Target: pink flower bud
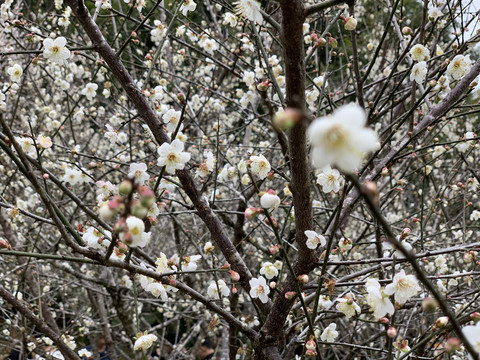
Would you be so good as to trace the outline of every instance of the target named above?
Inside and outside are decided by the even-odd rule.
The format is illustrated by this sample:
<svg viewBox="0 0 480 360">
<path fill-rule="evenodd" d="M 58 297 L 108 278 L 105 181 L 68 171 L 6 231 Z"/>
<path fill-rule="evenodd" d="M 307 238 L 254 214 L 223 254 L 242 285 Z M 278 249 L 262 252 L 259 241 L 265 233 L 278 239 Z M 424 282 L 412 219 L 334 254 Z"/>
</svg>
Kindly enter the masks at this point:
<svg viewBox="0 0 480 360">
<path fill-rule="evenodd" d="M 232 280 L 237 281 L 241 280 L 240 279 L 240 277 L 239 273 L 236 272 L 232 270 L 229 271 L 229 272 L 232 279 Z"/>
<path fill-rule="evenodd" d="M 357 23 L 357 21 L 354 17 L 350 16 L 343 21 L 345 21 L 344 26 L 347 31 L 352 31 L 356 29 L 358 21 Z"/>
<path fill-rule="evenodd" d="M 406 228 L 402 230 L 401 237 L 402 240 L 409 236 L 411 232 L 411 229 L 410 228 Z"/>
<path fill-rule="evenodd" d="M 253 208 L 255 207 L 250 207 L 246 209 L 244 213 L 245 217 L 247 220 L 251 220 L 255 218 L 257 215 L 263 211 L 263 209 Z"/>
<path fill-rule="evenodd" d="M 292 291 L 288 292 L 285 293 L 285 297 L 287 300 L 291 300 L 295 298 L 297 294 L 296 292 Z"/>
<path fill-rule="evenodd" d="M 478 312 L 472 312 L 474 313 L 470 314 L 470 319 L 476 322 L 480 321 L 480 313 Z"/>
<path fill-rule="evenodd" d="M 305 352 L 305 356 L 308 358 L 312 358 L 317 356 L 317 354 L 315 350 L 306 350 Z"/>
<path fill-rule="evenodd" d="M 298 279 L 299 283 L 304 284 L 308 283 L 309 279 L 308 275 L 304 274 L 297 276 L 297 281 Z"/>
<path fill-rule="evenodd" d="M 378 320 L 378 321 L 383 324 L 387 324 L 389 323 L 389 319 L 385 317 L 381 318 Z"/>
<path fill-rule="evenodd" d="M 435 322 L 434 329 L 439 329 L 444 327 L 448 324 L 449 320 L 447 316 L 445 316 L 438 318 Z"/>
<path fill-rule="evenodd" d="M 269 250 L 272 255 L 275 255 L 279 253 L 280 251 L 280 245 L 276 244 L 278 245 L 271 246 L 269 249 Z"/>
<path fill-rule="evenodd" d="M 306 343 L 306 349 L 309 350 L 316 350 L 316 344 L 314 340 L 314 338 L 315 337 L 311 336 L 310 341 L 309 339 Z"/>
<path fill-rule="evenodd" d="M 10 249 L 10 244 L 4 239 L 0 239 L 0 249 Z"/>
<path fill-rule="evenodd" d="M 398 333 L 396 328 L 392 326 L 387 330 L 387 336 L 391 338 L 395 338 L 397 336 L 397 332 Z"/>
</svg>

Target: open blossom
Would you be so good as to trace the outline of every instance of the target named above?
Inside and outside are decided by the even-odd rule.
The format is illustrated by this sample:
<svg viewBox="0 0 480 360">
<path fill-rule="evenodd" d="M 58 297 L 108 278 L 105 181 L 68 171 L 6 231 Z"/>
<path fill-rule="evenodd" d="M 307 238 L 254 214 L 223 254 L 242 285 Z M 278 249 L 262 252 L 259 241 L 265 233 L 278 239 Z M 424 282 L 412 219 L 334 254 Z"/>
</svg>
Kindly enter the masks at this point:
<svg viewBox="0 0 480 360">
<path fill-rule="evenodd" d="M 268 160 L 262 155 L 258 156 L 252 156 L 250 157 L 251 163 L 251 168 L 252 174 L 258 176 L 258 178 L 262 179 L 262 180 L 266 178 L 271 169 L 271 166 Z"/>
<path fill-rule="evenodd" d="M 181 115 L 181 111 L 176 111 L 173 109 L 169 109 L 162 117 L 163 122 L 166 124 L 166 127 L 169 132 L 174 132 L 176 129 L 180 120 Z"/>
<path fill-rule="evenodd" d="M 18 64 L 14 64 L 14 65 L 8 68 L 7 69 L 7 73 L 10 77 L 10 80 L 13 82 L 18 82 L 20 79 L 23 73 L 23 71 L 22 67 Z"/>
<path fill-rule="evenodd" d="M 39 146 L 45 149 L 50 148 L 53 144 L 51 138 L 47 136 L 41 135 L 40 134 L 37 138 L 37 142 Z"/>
<path fill-rule="evenodd" d="M 461 152 L 463 153 L 467 151 L 474 143 L 474 141 L 470 140 L 472 141 L 465 141 L 458 144 L 456 148 Z M 465 140 L 469 140 L 474 138 L 475 136 L 476 135 L 472 132 L 466 132 L 465 135 Z"/>
<path fill-rule="evenodd" d="M 330 323 L 324 330 L 321 335 L 320 338 L 322 341 L 331 342 L 335 341 L 339 334 L 338 331 L 336 331 L 337 324 L 335 323 Z"/>
<path fill-rule="evenodd" d="M 473 347 L 477 352 L 480 352 L 480 322 L 477 322 L 476 325 L 470 325 L 463 327 L 462 331 L 464 335 L 468 341 Z"/>
<path fill-rule="evenodd" d="M 226 12 L 224 16 L 223 24 L 226 25 L 228 24 L 231 27 L 235 27 L 237 24 L 237 19 L 235 15 L 229 12 Z"/>
<path fill-rule="evenodd" d="M 183 142 L 177 139 L 176 139 L 170 143 L 163 143 L 158 149 L 158 153 L 160 156 L 157 160 L 158 166 L 165 166 L 166 171 L 170 174 L 174 174 L 176 170 L 181 170 L 185 167 L 185 163 L 190 160 L 190 154 L 186 152 L 183 152 L 184 146 Z"/>
<path fill-rule="evenodd" d="M 372 130 L 365 127 L 366 123 L 366 115 L 363 109 L 357 104 L 349 104 L 339 108 L 330 116 L 316 119 L 310 126 L 308 130 L 308 134 L 312 147 L 311 159 L 313 165 L 317 168 L 323 168 L 327 165 L 335 165 L 344 172 L 351 172 L 357 169 L 361 165 L 364 153 L 377 149 L 378 145 L 378 138 L 376 133 Z"/>
<path fill-rule="evenodd" d="M 157 336 L 156 336 L 152 334 L 145 334 L 141 336 L 135 341 L 134 348 L 134 350 L 138 351 L 139 350 L 145 350 L 150 348 L 157 339 Z"/>
<path fill-rule="evenodd" d="M 464 76 L 470 71 L 472 64 L 472 63 L 469 56 L 460 55 L 456 55 L 448 66 L 447 69 L 447 74 L 451 76 L 454 80 L 458 80 L 462 78 Z"/>
<path fill-rule="evenodd" d="M 84 89 L 82 90 L 81 94 L 85 96 L 88 100 L 92 101 L 96 95 L 96 92 L 98 88 L 98 85 L 94 83 L 88 83 Z"/>
<path fill-rule="evenodd" d="M 427 48 L 421 44 L 416 44 L 411 48 L 410 53 L 412 59 L 419 62 L 427 60 L 431 57 Z"/>
<path fill-rule="evenodd" d="M 194 11 L 196 8 L 197 4 L 192 0 L 183 0 L 183 2 L 180 8 L 180 10 L 184 16 L 187 16 L 187 13 L 190 11 Z"/>
<path fill-rule="evenodd" d="M 70 57 L 70 51 L 65 47 L 66 43 L 66 39 L 63 37 L 59 37 L 54 40 L 50 38 L 44 39 L 43 44 L 44 45 L 43 56 L 47 59 L 53 62 L 58 63 L 62 62 Z"/>
<path fill-rule="evenodd" d="M 221 296 L 225 297 L 229 296 L 230 292 L 229 288 L 226 284 L 224 280 L 220 279 L 216 282 L 214 281 L 208 286 L 207 291 L 207 295 L 212 298 L 220 298 L 220 296 L 218 292 L 219 289 L 220 291 Z"/>
<path fill-rule="evenodd" d="M 128 232 L 122 235 L 122 240 L 126 242 L 130 247 L 144 247 L 148 242 L 150 238 L 150 233 L 145 233 L 145 226 L 144 222 L 140 218 L 133 216 L 129 216 L 126 220 L 126 224 L 128 228 Z"/>
<path fill-rule="evenodd" d="M 150 177 L 147 172 L 147 165 L 144 163 L 131 163 L 129 169 L 128 177 L 131 179 L 134 179 L 135 183 L 143 185 L 146 181 L 148 181 Z"/>
<path fill-rule="evenodd" d="M 168 301 L 168 296 L 164 284 L 157 282 L 151 282 L 146 286 L 145 291 L 146 291 L 150 293 L 154 296 L 158 298 L 159 297 L 161 297 L 162 301 Z"/>
<path fill-rule="evenodd" d="M 181 270 L 184 271 L 195 271 L 197 268 L 197 260 L 198 262 L 201 258 L 201 255 L 193 255 L 191 256 L 185 256 L 181 264 Z"/>
<path fill-rule="evenodd" d="M 249 20 L 261 25 L 263 21 L 263 18 L 260 9 L 260 3 L 255 0 L 239 0 L 234 3 L 235 7 L 235 11 L 238 16 L 247 18 Z"/>
<path fill-rule="evenodd" d="M 328 193 L 332 192 L 337 193 L 344 184 L 344 180 L 339 171 L 335 169 L 333 169 L 328 165 L 322 169 L 320 173 L 318 173 L 316 181 L 322 188 L 323 192 Z"/>
<path fill-rule="evenodd" d="M 279 207 L 280 203 L 280 199 L 273 190 L 269 190 L 264 194 L 263 194 L 260 200 L 261 204 L 262 207 L 266 209 L 276 209 Z"/>
<path fill-rule="evenodd" d="M 316 233 L 316 232 L 309 230 L 305 231 L 307 238 L 306 244 L 309 249 L 316 249 L 318 245 L 325 246 L 326 242 L 325 237 Z"/>
<path fill-rule="evenodd" d="M 414 65 L 411 71 L 410 78 L 411 81 L 414 81 L 419 84 L 422 84 L 426 77 L 427 73 L 427 68 L 425 60 L 420 62 Z"/>
<path fill-rule="evenodd" d="M 215 169 L 215 164 L 216 162 L 214 154 L 210 151 L 205 149 L 204 154 L 204 160 L 198 167 L 195 174 L 195 177 L 205 178 L 210 173 Z"/>
<path fill-rule="evenodd" d="M 158 20 L 154 20 L 154 24 L 155 28 L 150 31 L 151 37 L 153 42 L 158 43 L 159 43 L 164 36 L 165 36 L 167 29 L 167 28 L 162 22 Z"/>
<path fill-rule="evenodd" d="M 278 270 L 276 266 L 270 262 L 266 262 L 264 263 L 263 263 L 261 268 L 260 270 L 260 274 L 265 275 L 266 278 L 269 279 L 269 280 L 278 275 Z"/>
<path fill-rule="evenodd" d="M 372 308 L 374 317 L 378 319 L 383 317 L 387 314 L 393 315 L 394 311 L 394 307 L 388 296 L 384 292 L 379 283 L 376 279 L 368 279 L 365 286 L 367 291 L 366 299 L 369 306 Z"/>
<path fill-rule="evenodd" d="M 437 19 L 437 18 L 442 16 L 443 14 L 437 7 L 433 7 L 429 9 L 428 15 L 429 19 L 433 20 Z"/>
<path fill-rule="evenodd" d="M 270 293 L 270 289 L 268 285 L 267 286 L 266 281 L 264 277 L 260 276 L 259 278 L 254 278 L 250 279 L 249 284 L 251 288 L 249 293 L 252 298 L 259 298 L 262 303 L 267 303 L 268 301 L 268 294 Z"/>
<path fill-rule="evenodd" d="M 359 305 L 355 302 L 354 296 L 352 293 L 348 293 L 344 297 L 337 300 L 338 302 L 336 306 L 337 310 L 338 310 L 345 314 L 346 317 L 349 318 L 361 313 L 361 309 Z"/>
<path fill-rule="evenodd" d="M 399 304 L 403 304 L 412 297 L 418 293 L 421 289 L 415 276 L 413 275 L 406 275 L 403 269 L 393 277 L 393 282 L 385 287 L 384 293 L 388 295 L 395 295 L 395 301 L 399 303 Z"/>
</svg>

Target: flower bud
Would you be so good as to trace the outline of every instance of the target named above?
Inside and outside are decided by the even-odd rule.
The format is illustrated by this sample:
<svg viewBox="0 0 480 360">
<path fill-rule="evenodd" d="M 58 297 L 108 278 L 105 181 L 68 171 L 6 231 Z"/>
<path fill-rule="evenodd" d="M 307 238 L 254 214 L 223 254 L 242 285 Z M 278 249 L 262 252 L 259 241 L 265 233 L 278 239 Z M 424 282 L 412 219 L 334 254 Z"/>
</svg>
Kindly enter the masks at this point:
<svg viewBox="0 0 480 360">
<path fill-rule="evenodd" d="M 4 239 L 0 239 L 0 249 L 10 249 L 10 244 Z"/>
<path fill-rule="evenodd" d="M 444 348 L 447 353 L 451 354 L 455 352 L 460 349 L 461 343 L 461 342 L 458 338 L 452 337 L 454 338 L 449 338 L 445 344 L 444 343 Z"/>
<path fill-rule="evenodd" d="M 389 319 L 385 317 L 381 318 L 378 320 L 378 321 L 383 324 L 387 324 L 389 323 Z"/>
<path fill-rule="evenodd" d="M 108 206 L 109 205 L 105 203 L 101 205 L 98 212 L 101 219 L 108 222 L 109 221 L 115 216 L 115 211 L 114 211 Z"/>
<path fill-rule="evenodd" d="M 273 255 L 275 255 L 279 253 L 280 249 L 280 245 L 276 244 L 278 245 L 271 246 L 269 249 L 270 253 Z"/>
<path fill-rule="evenodd" d="M 291 292 L 286 292 L 285 295 L 285 299 L 290 300 L 294 299 L 296 297 L 297 293 L 293 291 L 289 291 Z"/>
<path fill-rule="evenodd" d="M 434 298 L 428 297 L 422 300 L 422 307 L 425 312 L 430 313 L 434 312 L 438 306 L 438 305 L 437 301 Z"/>
<path fill-rule="evenodd" d="M 144 219 L 147 215 L 148 213 L 148 209 L 143 206 L 142 205 L 140 202 L 137 202 L 132 208 L 132 215 L 141 219 Z"/>
<path fill-rule="evenodd" d="M 320 37 L 316 43 L 318 47 L 325 46 L 327 42 L 327 41 L 324 37 Z"/>
<path fill-rule="evenodd" d="M 332 37 L 332 38 L 329 39 L 328 43 L 331 48 L 336 48 L 338 45 L 338 43 L 336 39 Z"/>
<path fill-rule="evenodd" d="M 480 321 L 480 313 L 478 312 L 472 312 L 474 313 L 470 314 L 470 319 L 474 321 L 475 322 L 476 322 Z"/>
<path fill-rule="evenodd" d="M 309 340 L 306 343 L 306 349 L 309 350 L 316 350 L 316 344 L 314 340 L 314 336 L 311 336 Z"/>
<path fill-rule="evenodd" d="M 447 324 L 449 321 L 448 317 L 446 316 L 442 316 L 444 317 L 441 317 L 436 320 L 433 328 L 436 329 L 444 328 Z"/>
<path fill-rule="evenodd" d="M 308 283 L 309 279 L 308 275 L 304 274 L 297 276 L 297 279 L 300 284 L 304 284 Z"/>
<path fill-rule="evenodd" d="M 406 26 L 402 28 L 402 34 L 406 36 L 411 35 L 409 36 L 413 35 L 413 30 L 409 27 Z"/>
<path fill-rule="evenodd" d="M 232 270 L 230 270 L 229 273 L 232 279 L 232 280 L 237 281 L 241 280 L 240 279 L 240 277 L 239 273 L 236 272 Z"/>
<path fill-rule="evenodd" d="M 277 112 L 274 117 L 273 120 L 274 125 L 283 130 L 288 130 L 295 126 L 302 118 L 302 113 L 297 109 L 288 107 L 281 111 Z"/>
<path fill-rule="evenodd" d="M 314 350 L 306 350 L 305 353 L 305 357 L 310 358 L 316 357 L 317 355 L 316 351 Z"/>
<path fill-rule="evenodd" d="M 215 248 L 211 242 L 206 242 L 204 246 L 204 251 L 206 254 L 210 254 L 213 253 L 213 252 Z"/>
<path fill-rule="evenodd" d="M 411 231 L 411 229 L 409 228 L 405 228 L 402 230 L 401 237 L 399 237 L 403 240 L 404 239 L 410 235 Z"/>
<path fill-rule="evenodd" d="M 131 181 L 129 180 L 125 180 L 120 183 L 118 187 L 119 191 L 120 194 L 125 196 L 129 195 L 132 191 L 133 189 L 133 185 Z"/>
<path fill-rule="evenodd" d="M 387 330 L 387 336 L 391 338 L 395 338 L 397 336 L 398 332 L 396 328 L 392 326 Z"/>
<path fill-rule="evenodd" d="M 252 207 L 248 208 L 247 208 L 244 213 L 245 217 L 247 220 L 251 220 L 255 218 L 256 216 L 262 212 L 263 212 L 263 209 L 256 208 Z"/>
<path fill-rule="evenodd" d="M 352 15 L 344 20 L 345 21 L 344 26 L 347 31 L 352 31 L 356 29 L 357 25 L 357 21 Z"/>
</svg>

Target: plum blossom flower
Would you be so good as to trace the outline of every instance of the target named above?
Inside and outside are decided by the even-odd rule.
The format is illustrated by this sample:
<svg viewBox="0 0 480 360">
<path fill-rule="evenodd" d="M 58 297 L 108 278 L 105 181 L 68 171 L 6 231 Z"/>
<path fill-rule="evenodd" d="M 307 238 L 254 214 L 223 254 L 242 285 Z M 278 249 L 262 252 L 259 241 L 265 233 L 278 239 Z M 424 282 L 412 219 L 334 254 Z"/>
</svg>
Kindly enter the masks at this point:
<svg viewBox="0 0 480 360">
<path fill-rule="evenodd" d="M 414 61 L 422 62 L 423 61 L 427 60 L 431 57 L 427 48 L 421 44 L 416 44 L 411 48 L 409 53 Z"/>
<path fill-rule="evenodd" d="M 234 3 L 236 15 L 240 17 L 244 17 L 251 21 L 261 25 L 263 21 L 263 18 L 261 12 L 260 3 L 255 0 L 240 0 Z"/>
<path fill-rule="evenodd" d="M 372 309 L 374 313 L 374 317 L 378 319 L 383 317 L 387 314 L 394 314 L 394 307 L 388 296 L 384 292 L 379 283 L 376 279 L 368 279 L 365 286 L 367 291 L 366 299 L 368 304 Z"/>
<path fill-rule="evenodd" d="M 464 76 L 470 71 L 472 64 L 472 63 L 469 56 L 460 55 L 456 55 L 448 66 L 447 69 L 447 74 L 449 74 L 454 80 L 458 80 L 462 78 Z"/>
<path fill-rule="evenodd" d="M 323 168 L 327 165 L 331 165 L 335 164 L 340 170 L 347 172 L 352 172 L 361 164 L 364 153 L 377 149 L 378 145 L 378 138 L 376 133 L 372 130 L 365 127 L 366 121 L 366 116 L 364 111 L 358 104 L 350 104 L 341 107 L 334 112 L 332 116 L 319 118 L 314 121 L 310 126 L 308 130 L 308 134 L 312 147 L 312 152 L 311 156 L 312 164 L 317 168 Z"/>
<path fill-rule="evenodd" d="M 158 153 L 160 156 L 157 160 L 158 166 L 165 166 L 166 171 L 170 174 L 174 174 L 176 170 L 181 170 L 185 167 L 185 163 L 189 161 L 191 156 L 188 152 L 183 152 L 184 146 L 183 142 L 177 139 L 175 139 L 171 144 L 167 143 L 163 143 L 158 149 Z"/>
<path fill-rule="evenodd" d="M 152 334 L 145 334 L 141 336 L 135 341 L 134 348 L 135 351 L 149 349 L 157 339 L 157 336 L 156 336 Z"/>
<path fill-rule="evenodd" d="M 225 297 L 229 296 L 230 292 L 229 288 L 226 284 L 224 280 L 220 279 L 216 282 L 214 281 L 208 286 L 207 291 L 207 295 L 212 298 L 220 298 L 218 291 L 219 288 L 220 292 L 221 296 Z M 218 287 L 217 286 L 218 283 Z"/>
<path fill-rule="evenodd" d="M 411 81 L 415 81 L 416 83 L 421 84 L 425 80 L 427 73 L 427 68 L 426 63 L 425 61 L 421 61 L 413 66 L 411 71 L 410 78 Z"/>
<path fill-rule="evenodd" d="M 166 127 L 169 132 L 174 132 L 176 129 L 180 120 L 181 116 L 181 111 L 176 111 L 173 109 L 169 109 L 162 117 L 163 122 L 166 124 Z"/>
<path fill-rule="evenodd" d="M 276 266 L 270 262 L 266 262 L 264 263 L 263 263 L 261 268 L 260 270 L 260 274 L 265 275 L 266 278 L 269 279 L 269 280 L 278 275 L 278 270 Z"/>
<path fill-rule="evenodd" d="M 22 67 L 18 64 L 14 64 L 14 65 L 8 68 L 7 69 L 7 73 L 10 77 L 10 80 L 13 82 L 18 82 L 20 79 L 23 73 L 23 71 Z"/>
<path fill-rule="evenodd" d="M 66 39 L 63 37 L 59 37 L 54 40 L 49 38 L 44 39 L 43 43 L 44 47 L 43 54 L 44 57 L 52 62 L 58 63 L 62 63 L 62 62 L 70 57 L 70 51 L 66 47 Z"/>
<path fill-rule="evenodd" d="M 322 188 L 323 192 L 328 193 L 332 192 L 337 193 L 344 184 L 344 180 L 339 171 L 335 169 L 333 169 L 328 165 L 322 169 L 320 173 L 318 173 L 316 181 Z"/>
<path fill-rule="evenodd" d="M 148 181 L 150 177 L 147 172 L 147 165 L 144 163 L 131 163 L 129 169 L 128 177 L 135 180 L 136 183 L 139 184 L 143 185 L 146 181 Z"/>
<path fill-rule="evenodd" d="M 252 298 L 258 298 L 263 303 L 267 303 L 268 301 L 268 294 L 270 293 L 270 289 L 268 285 L 266 284 L 266 280 L 264 277 L 260 276 L 259 278 L 254 278 L 250 279 L 249 284 L 251 288 L 249 293 Z"/>
<path fill-rule="evenodd" d="M 352 292 L 349 293 L 345 295 L 346 296 L 337 300 L 338 302 L 336 306 L 337 310 L 338 310 L 345 314 L 346 317 L 349 318 L 361 313 L 361 309 L 359 305 L 355 302 L 355 298 Z"/>
<path fill-rule="evenodd" d="M 266 209 L 276 209 L 279 207 L 280 203 L 280 199 L 273 190 L 270 189 L 260 198 L 261 206 Z"/>
<path fill-rule="evenodd" d="M 37 142 L 39 146 L 45 149 L 50 148 L 53 144 L 51 138 L 47 136 L 41 135 L 40 134 L 37 138 Z"/>
<path fill-rule="evenodd" d="M 195 177 L 205 178 L 208 174 L 214 170 L 216 161 L 215 158 L 214 154 L 210 151 L 205 149 L 204 154 L 205 159 L 204 160 L 198 167 L 195 174 Z"/>
<path fill-rule="evenodd" d="M 185 256 L 181 264 L 181 270 L 184 271 L 195 271 L 197 268 L 197 260 L 198 262 L 201 258 L 201 255 L 193 255 L 191 256 Z"/>
<path fill-rule="evenodd" d="M 167 30 L 166 26 L 160 21 L 158 20 L 154 20 L 154 24 L 155 28 L 150 31 L 152 41 L 158 44 L 162 39 L 165 35 Z"/>
<path fill-rule="evenodd" d="M 318 245 L 325 246 L 326 242 L 325 237 L 316 233 L 315 231 L 308 230 L 304 232 L 307 237 L 307 239 L 306 244 L 309 249 L 316 249 Z"/>
<path fill-rule="evenodd" d="M 95 83 L 87 83 L 86 87 L 81 91 L 81 94 L 85 96 L 90 101 L 92 101 L 96 95 L 96 92 L 98 88 L 98 85 Z"/>
<path fill-rule="evenodd" d="M 418 293 L 421 289 L 415 276 L 413 275 L 406 275 L 403 269 L 393 277 L 393 282 L 385 287 L 384 293 L 388 295 L 395 295 L 395 301 L 399 303 L 399 304 L 403 304 L 412 297 Z"/>
<path fill-rule="evenodd" d="M 162 301 L 168 301 L 168 296 L 164 284 L 157 282 L 152 282 L 146 286 L 145 290 L 150 293 L 154 296 L 158 298 L 159 297 L 161 297 Z"/>
<path fill-rule="evenodd" d="M 253 175 L 255 175 L 262 180 L 266 178 L 271 169 L 271 166 L 268 160 L 262 155 L 258 156 L 252 156 L 250 157 L 251 163 L 251 170 Z"/>
<path fill-rule="evenodd" d="M 470 325 L 463 327 L 462 331 L 464 335 L 468 341 L 473 347 L 477 352 L 480 352 L 480 322 L 477 322 L 476 325 Z"/>
<path fill-rule="evenodd" d="M 338 331 L 336 331 L 337 324 L 335 323 L 330 323 L 324 330 L 321 335 L 320 338 L 322 341 L 331 342 L 335 341 L 339 334 Z"/>
<path fill-rule="evenodd" d="M 190 11 L 194 11 L 196 8 L 197 4 L 192 0 L 183 0 L 183 2 L 180 8 L 180 10 L 184 16 L 187 16 L 187 13 Z"/>
</svg>

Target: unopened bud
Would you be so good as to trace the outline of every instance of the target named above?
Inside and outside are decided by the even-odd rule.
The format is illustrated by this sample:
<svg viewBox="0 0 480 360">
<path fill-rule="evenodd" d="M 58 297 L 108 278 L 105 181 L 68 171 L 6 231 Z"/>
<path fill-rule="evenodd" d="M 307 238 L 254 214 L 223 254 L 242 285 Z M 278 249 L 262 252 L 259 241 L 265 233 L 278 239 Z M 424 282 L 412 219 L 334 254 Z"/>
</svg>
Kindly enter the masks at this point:
<svg viewBox="0 0 480 360">
<path fill-rule="evenodd" d="M 121 182 L 118 188 L 120 194 L 125 196 L 129 195 L 132 191 L 133 189 L 133 185 L 131 181 L 129 180 L 125 180 Z"/>
<path fill-rule="evenodd" d="M 304 274 L 297 276 L 297 281 L 298 279 L 299 283 L 304 284 L 308 283 L 309 279 L 308 275 Z"/>
<path fill-rule="evenodd" d="M 398 332 L 396 328 L 392 326 L 387 330 L 387 336 L 391 338 L 395 338 L 397 336 Z"/>
<path fill-rule="evenodd" d="M 291 300 L 295 298 L 297 294 L 296 292 L 292 291 L 288 292 L 285 293 L 285 297 L 287 300 Z"/>
</svg>

